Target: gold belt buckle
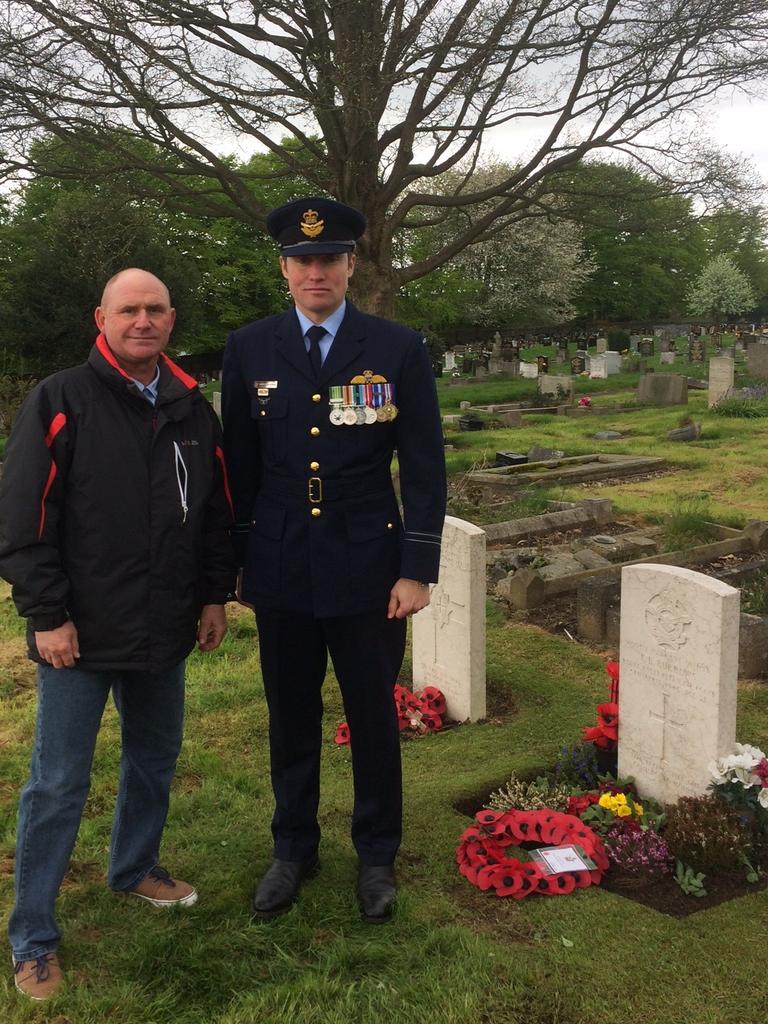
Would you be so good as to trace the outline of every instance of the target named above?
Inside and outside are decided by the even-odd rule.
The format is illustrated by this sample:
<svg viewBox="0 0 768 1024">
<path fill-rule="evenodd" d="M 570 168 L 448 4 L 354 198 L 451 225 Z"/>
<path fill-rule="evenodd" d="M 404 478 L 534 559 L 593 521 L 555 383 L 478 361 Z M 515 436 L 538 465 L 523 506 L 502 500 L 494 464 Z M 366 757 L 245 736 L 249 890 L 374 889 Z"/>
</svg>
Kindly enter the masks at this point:
<svg viewBox="0 0 768 1024">
<path fill-rule="evenodd" d="M 322 478 L 316 477 L 310 477 L 308 481 L 308 492 L 309 502 L 313 504 L 320 503 L 323 499 Z"/>
</svg>

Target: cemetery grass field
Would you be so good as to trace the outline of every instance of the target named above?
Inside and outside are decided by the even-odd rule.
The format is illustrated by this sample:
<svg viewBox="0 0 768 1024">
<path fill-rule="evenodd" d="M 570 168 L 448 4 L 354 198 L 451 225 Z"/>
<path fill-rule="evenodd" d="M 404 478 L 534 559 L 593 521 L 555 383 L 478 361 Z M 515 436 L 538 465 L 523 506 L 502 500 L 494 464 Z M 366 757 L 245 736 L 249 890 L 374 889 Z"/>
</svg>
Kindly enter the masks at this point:
<svg viewBox="0 0 768 1024">
<path fill-rule="evenodd" d="M 575 741 L 606 689 L 602 660 L 581 646 L 508 622 L 489 604 L 488 654 L 489 720 L 403 743 L 406 836 L 399 863 L 401 896 L 394 924 L 376 928 L 360 923 L 353 894 L 355 859 L 347 836 L 351 789 L 350 753 L 331 741 L 342 712 L 334 681 L 328 678 L 324 729 L 321 875 L 304 888 L 299 904 L 286 916 L 268 925 L 249 922 L 248 905 L 255 877 L 270 855 L 267 726 L 252 617 L 235 609 L 229 636 L 220 652 L 190 658 L 186 741 L 179 767 L 163 852 L 164 863 L 199 886 L 200 903 L 187 911 L 159 912 L 106 891 L 103 878 L 118 762 L 115 711 L 107 713 L 96 756 L 92 793 L 58 910 L 65 937 L 60 951 L 71 984 L 54 1002 L 39 1007 L 19 999 L 13 989 L 9 956 L 0 977 L 0 1019 L 6 1024 L 271 1024 L 364 1024 L 382 1019 L 407 1024 L 763 1024 L 767 1007 L 762 941 L 768 926 L 768 892 L 757 893 L 679 921 L 598 889 L 560 898 L 533 897 L 520 903 L 480 893 L 459 876 L 452 857 L 467 820 L 452 805 L 501 784 L 513 769 L 523 773 L 550 764 L 561 744 Z M 4 588 L 0 602 L 0 907 L 3 926 L 12 898 L 12 856 L 16 793 L 26 774 L 34 717 L 33 669 L 24 658 L 20 625 Z M 764 747 L 768 741 L 768 686 L 747 684 L 740 687 L 738 735 Z"/>
<path fill-rule="evenodd" d="M 660 456 L 668 461 L 667 471 L 650 476 L 614 482 L 594 482 L 576 488 L 551 487 L 549 496 L 575 501 L 586 496 L 612 498 L 619 513 L 660 518 L 675 511 L 693 496 L 703 496 L 703 505 L 716 522 L 737 527 L 750 518 L 768 519 L 768 476 L 765 472 L 765 454 L 768 447 L 768 419 L 744 419 L 719 415 L 707 408 L 707 392 L 690 391 L 688 405 L 641 409 L 600 416 L 569 417 L 546 414 L 525 416 L 522 428 L 447 433 L 447 441 L 458 449 L 447 454 L 448 471 L 455 476 L 485 464 L 492 465 L 497 451 L 527 452 L 534 443 L 562 450 L 567 457 L 597 452 Z M 686 416 L 702 424 L 701 437 L 694 442 L 667 441 L 666 433 L 679 426 Z M 594 433 L 613 429 L 625 435 L 620 440 L 595 441 Z"/>
</svg>

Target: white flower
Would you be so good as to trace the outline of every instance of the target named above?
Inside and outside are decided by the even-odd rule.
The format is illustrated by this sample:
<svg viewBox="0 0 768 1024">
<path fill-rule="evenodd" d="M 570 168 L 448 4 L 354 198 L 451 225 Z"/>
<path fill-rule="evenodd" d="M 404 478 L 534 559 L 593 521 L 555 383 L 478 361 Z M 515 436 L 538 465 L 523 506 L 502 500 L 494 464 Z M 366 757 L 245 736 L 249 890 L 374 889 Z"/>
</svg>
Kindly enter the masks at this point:
<svg viewBox="0 0 768 1024">
<path fill-rule="evenodd" d="M 768 787 L 763 787 L 757 797 L 758 802 L 763 808 L 768 809 Z"/>
<path fill-rule="evenodd" d="M 735 744 L 736 752 L 728 755 L 709 765 L 713 785 L 722 785 L 730 783 L 738 783 L 747 789 L 760 784 L 760 778 L 752 771 L 762 759 L 764 755 L 758 748 L 743 744 Z"/>
<path fill-rule="evenodd" d="M 750 758 L 753 762 L 752 767 L 759 763 L 767 755 L 760 749 L 748 744 L 735 743 L 734 748 L 735 754 L 743 755 Z"/>
<path fill-rule="evenodd" d="M 714 785 L 720 785 L 725 784 L 728 780 L 724 770 L 722 769 L 720 761 L 711 761 L 708 766 L 708 771 Z"/>
</svg>

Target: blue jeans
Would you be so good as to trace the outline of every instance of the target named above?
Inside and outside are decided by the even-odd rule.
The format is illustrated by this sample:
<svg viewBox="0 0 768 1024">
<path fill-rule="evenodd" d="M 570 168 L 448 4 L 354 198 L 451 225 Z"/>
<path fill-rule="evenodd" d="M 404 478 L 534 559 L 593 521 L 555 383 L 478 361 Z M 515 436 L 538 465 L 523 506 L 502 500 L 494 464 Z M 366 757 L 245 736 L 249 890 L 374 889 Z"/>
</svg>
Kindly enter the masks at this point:
<svg viewBox="0 0 768 1024">
<path fill-rule="evenodd" d="M 160 841 L 167 814 L 169 793 L 183 734 L 184 662 L 167 671 L 158 673 L 135 671 L 96 672 L 39 666 L 36 734 L 29 779 L 20 796 L 15 867 L 16 901 L 8 926 L 14 961 L 31 960 L 56 949 L 60 936 L 54 914 L 55 901 L 70 859 L 90 785 L 91 764 L 100 723 L 110 689 L 120 718 L 122 746 L 119 786 L 112 833 L 108 883 L 113 890 L 130 890 L 158 863 Z"/>
</svg>

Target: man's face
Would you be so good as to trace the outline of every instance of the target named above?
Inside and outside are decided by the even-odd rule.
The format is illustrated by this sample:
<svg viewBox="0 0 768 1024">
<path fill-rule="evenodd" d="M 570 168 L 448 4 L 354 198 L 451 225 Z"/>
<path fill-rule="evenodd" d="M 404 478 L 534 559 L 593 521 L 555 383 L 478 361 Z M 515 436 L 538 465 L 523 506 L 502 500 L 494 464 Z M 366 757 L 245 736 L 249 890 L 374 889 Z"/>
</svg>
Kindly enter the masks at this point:
<svg viewBox="0 0 768 1024">
<path fill-rule="evenodd" d="M 355 267 L 355 255 L 347 252 L 336 254 L 280 257 L 281 270 L 298 309 L 311 320 L 318 323 L 325 319 L 341 305 Z"/>
<path fill-rule="evenodd" d="M 107 288 L 95 315 L 97 325 L 104 334 L 108 344 L 120 363 L 127 371 L 156 362 L 158 355 L 166 348 L 175 320 L 175 310 L 171 306 L 167 290 L 159 279 L 144 271 L 132 270 L 126 272 Z"/>
</svg>

